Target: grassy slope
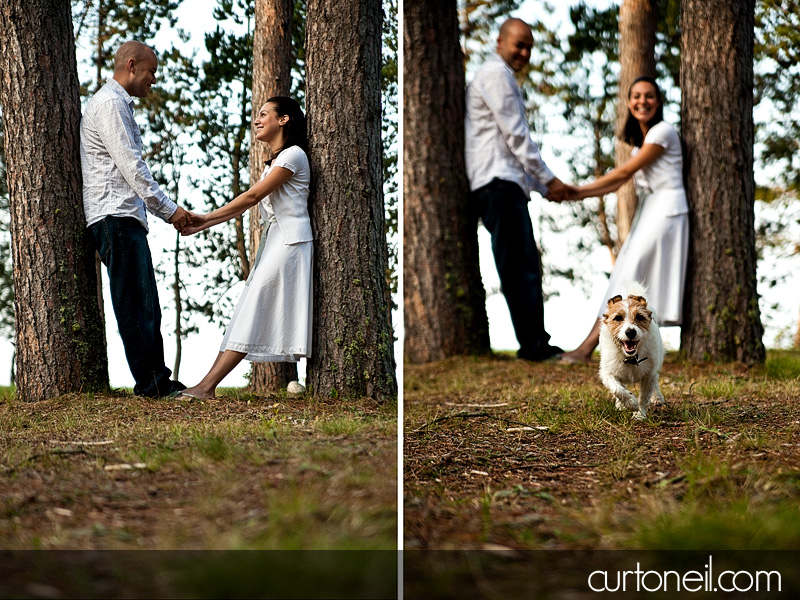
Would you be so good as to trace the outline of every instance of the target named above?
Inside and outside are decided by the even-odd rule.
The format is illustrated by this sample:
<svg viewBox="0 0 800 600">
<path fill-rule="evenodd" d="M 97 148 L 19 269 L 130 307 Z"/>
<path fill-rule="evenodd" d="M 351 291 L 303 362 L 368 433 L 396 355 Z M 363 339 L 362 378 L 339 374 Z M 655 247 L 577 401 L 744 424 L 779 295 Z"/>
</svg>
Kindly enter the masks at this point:
<svg viewBox="0 0 800 600">
<path fill-rule="evenodd" d="M 391 549 L 396 547 L 397 510 L 396 503 L 396 406 L 378 405 L 369 401 L 324 402 L 301 398 L 257 398 L 235 390 L 224 390 L 216 401 L 150 400 L 125 394 L 114 396 L 75 395 L 32 404 L 14 402 L 11 390 L 0 392 L 0 548 L 17 549 Z"/>
<path fill-rule="evenodd" d="M 749 370 L 734 366 L 694 366 L 669 356 L 660 381 L 668 404 L 640 423 L 617 411 L 596 375 L 596 366 L 533 364 L 507 358 L 456 358 L 429 365 L 405 367 L 404 398 L 405 438 L 405 548 L 624 549 L 800 549 L 800 353 L 772 352 L 765 367 Z"/>
</svg>

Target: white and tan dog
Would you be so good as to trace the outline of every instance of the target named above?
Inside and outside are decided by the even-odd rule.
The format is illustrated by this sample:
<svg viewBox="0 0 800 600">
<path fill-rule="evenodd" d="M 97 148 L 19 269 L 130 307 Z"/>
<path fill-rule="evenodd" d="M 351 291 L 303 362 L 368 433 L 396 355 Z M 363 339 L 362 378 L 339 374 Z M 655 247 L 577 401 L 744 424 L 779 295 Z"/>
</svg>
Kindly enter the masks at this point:
<svg viewBox="0 0 800 600">
<path fill-rule="evenodd" d="M 634 411 L 634 418 L 645 419 L 651 401 L 656 404 L 664 404 L 664 399 L 659 387 L 659 375 L 663 361 L 663 347 L 657 320 L 652 310 L 647 308 L 646 289 L 639 282 L 626 285 L 627 298 L 618 295 L 608 300 L 608 311 L 603 315 L 600 331 L 600 363 L 599 372 L 602 382 L 611 392 L 615 399 L 616 407 L 621 410 L 628 409 Z M 623 384 L 640 383 L 641 387 L 638 400 Z"/>
</svg>

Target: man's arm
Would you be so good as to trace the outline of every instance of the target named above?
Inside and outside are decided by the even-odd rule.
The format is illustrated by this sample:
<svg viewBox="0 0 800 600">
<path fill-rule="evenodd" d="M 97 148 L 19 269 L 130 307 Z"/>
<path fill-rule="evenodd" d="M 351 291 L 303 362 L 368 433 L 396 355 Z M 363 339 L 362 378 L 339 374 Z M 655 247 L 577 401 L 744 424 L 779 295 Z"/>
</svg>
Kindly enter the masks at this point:
<svg viewBox="0 0 800 600">
<path fill-rule="evenodd" d="M 121 106 L 116 102 L 106 102 L 98 108 L 96 119 L 98 133 L 107 151 L 124 178 L 136 195 L 142 198 L 148 210 L 163 220 L 170 222 L 176 214 L 178 207 L 160 188 L 142 158 L 140 149 L 134 138 L 134 129 L 136 125 L 127 113 L 127 106 Z"/>
<path fill-rule="evenodd" d="M 520 90 L 512 75 L 497 69 L 488 72 L 481 83 L 480 92 L 493 116 L 509 149 L 520 162 L 527 173 L 543 184 L 548 185 L 555 177 L 542 159 L 538 146 L 531 138 L 524 112 L 524 107 Z"/>
</svg>

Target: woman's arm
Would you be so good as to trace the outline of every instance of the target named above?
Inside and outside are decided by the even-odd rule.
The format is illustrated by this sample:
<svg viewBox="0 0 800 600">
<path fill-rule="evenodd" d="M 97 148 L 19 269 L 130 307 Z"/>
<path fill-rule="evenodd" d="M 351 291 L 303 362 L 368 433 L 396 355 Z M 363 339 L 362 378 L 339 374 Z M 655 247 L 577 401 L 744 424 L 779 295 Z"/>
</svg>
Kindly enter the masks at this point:
<svg viewBox="0 0 800 600">
<path fill-rule="evenodd" d="M 259 181 L 247 190 L 225 205 L 205 215 L 192 214 L 192 225 L 181 230 L 182 235 L 189 235 L 239 216 L 290 179 L 294 173 L 283 167 L 277 166 L 272 168 L 267 176 Z"/>
<path fill-rule="evenodd" d="M 575 200 L 603 195 L 617 190 L 639 170 L 651 164 L 664 153 L 665 148 L 657 144 L 644 144 L 640 151 L 622 165 L 612 170 L 589 184 L 577 187 L 577 195 L 569 195 L 569 199 Z"/>
</svg>

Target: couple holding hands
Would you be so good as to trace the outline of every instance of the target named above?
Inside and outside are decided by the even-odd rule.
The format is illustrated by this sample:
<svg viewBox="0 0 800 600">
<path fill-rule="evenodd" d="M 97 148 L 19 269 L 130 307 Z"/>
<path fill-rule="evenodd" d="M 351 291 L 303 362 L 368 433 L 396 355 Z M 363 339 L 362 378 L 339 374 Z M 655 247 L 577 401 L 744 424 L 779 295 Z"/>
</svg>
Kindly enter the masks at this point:
<svg viewBox="0 0 800 600">
<path fill-rule="evenodd" d="M 115 55 L 114 76 L 88 101 L 81 123 L 81 155 L 84 207 L 90 241 L 107 267 L 112 303 L 126 355 L 135 382 L 134 393 L 147 397 L 184 396 L 191 398 L 214 398 L 216 385 L 244 359 L 260 362 L 296 361 L 311 354 L 313 237 L 308 211 L 310 175 L 305 116 L 295 100 L 284 97 L 271 97 L 260 109 L 255 123 L 257 141 L 268 144 L 272 155 L 257 183 L 227 204 L 205 215 L 188 212 L 171 201 L 158 186 L 142 158 L 142 142 L 134 117 L 132 97 L 145 98 L 156 79 L 158 60 L 152 48 L 133 40 L 122 44 Z M 187 236 L 239 216 L 258 203 L 265 226 L 254 264 L 217 356 L 207 375 L 191 389 L 171 378 L 171 371 L 165 366 L 161 324 L 161 311 L 148 241 L 147 211 L 167 222 Z"/>
<path fill-rule="evenodd" d="M 473 207 L 491 235 L 493 254 L 519 346 L 518 357 L 536 362 L 557 357 L 566 362 L 588 362 L 599 341 L 600 321 L 608 298 L 624 293 L 625 283 L 638 280 L 649 290 L 648 303 L 655 307 L 660 325 L 680 325 L 689 240 L 688 206 L 683 184 L 681 143 L 677 131 L 663 120 L 663 98 L 654 78 L 638 77 L 628 91 L 628 117 L 620 138 L 633 146 L 631 159 L 594 181 L 582 186 L 570 186 L 557 179 L 544 163 L 529 133 L 523 98 L 515 77 L 529 62 L 534 39 L 530 27 L 520 19 L 511 18 L 500 27 L 496 52 L 482 64 L 466 91 L 465 158 Z M 549 343 L 550 336 L 545 329 L 541 266 L 527 205 L 532 190 L 557 203 L 612 193 L 633 176 L 639 192 L 639 203 L 631 230 L 620 250 L 597 319 L 587 337 L 576 350 L 567 353 Z"/>
</svg>

